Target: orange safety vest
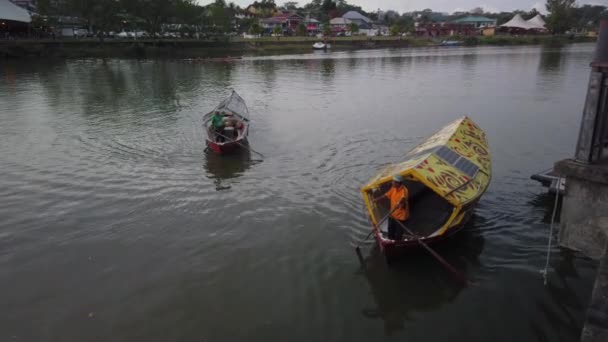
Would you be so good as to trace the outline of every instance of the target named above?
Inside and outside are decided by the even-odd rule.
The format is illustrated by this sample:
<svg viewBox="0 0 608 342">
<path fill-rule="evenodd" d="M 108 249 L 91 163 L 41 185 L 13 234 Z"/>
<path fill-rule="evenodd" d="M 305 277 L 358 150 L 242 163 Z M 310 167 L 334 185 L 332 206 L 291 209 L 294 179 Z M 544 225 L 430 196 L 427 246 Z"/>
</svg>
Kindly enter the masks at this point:
<svg viewBox="0 0 608 342">
<path fill-rule="evenodd" d="M 403 186 L 397 187 L 393 186 L 385 195 L 390 200 L 391 210 L 396 206 L 400 205 L 400 202 L 405 198 L 405 207 L 400 207 L 394 211 L 391 216 L 397 220 L 404 221 L 408 219 L 410 215 L 409 210 L 408 199 L 409 193 L 406 187 L 402 185 Z"/>
</svg>

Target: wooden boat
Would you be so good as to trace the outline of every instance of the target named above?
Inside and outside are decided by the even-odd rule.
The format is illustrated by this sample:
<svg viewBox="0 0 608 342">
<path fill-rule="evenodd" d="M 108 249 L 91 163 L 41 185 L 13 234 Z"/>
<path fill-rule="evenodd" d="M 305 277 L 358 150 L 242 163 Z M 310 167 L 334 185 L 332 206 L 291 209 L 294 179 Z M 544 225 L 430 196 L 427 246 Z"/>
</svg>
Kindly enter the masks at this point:
<svg viewBox="0 0 608 342">
<path fill-rule="evenodd" d="M 361 190 L 377 243 L 388 260 L 419 245 L 416 237 L 429 244 L 439 241 L 452 235 L 460 230 L 471 216 L 473 209 L 489 185 L 491 178 L 491 159 L 485 133 L 469 117 L 464 117 L 443 128 L 407 154 L 404 161 L 387 167 L 369 181 Z M 393 240 L 388 238 L 388 220 L 378 224 L 389 212 L 390 203 L 385 199 L 374 203 L 373 199 L 379 197 L 390 189 L 393 176 L 397 174 L 402 175 L 409 194 L 410 217 L 405 222 L 406 227 L 414 233 L 417 237 L 409 236 L 405 232 L 403 240 Z"/>
<path fill-rule="evenodd" d="M 319 42 L 315 42 L 317 43 L 314 43 L 312 47 L 313 47 L 314 50 L 326 50 L 332 47 L 331 46 L 331 45 L 327 43 Z"/>
<path fill-rule="evenodd" d="M 216 107 L 210 112 L 203 116 L 203 125 L 207 135 L 206 142 L 209 149 L 218 154 L 228 153 L 233 151 L 248 144 L 247 139 L 249 127 L 249 114 L 248 109 L 243 99 L 233 90 L 230 96 L 225 99 Z M 211 123 L 212 117 L 215 111 L 224 112 L 224 128 L 223 133 L 219 134 L 214 130 Z"/>
</svg>

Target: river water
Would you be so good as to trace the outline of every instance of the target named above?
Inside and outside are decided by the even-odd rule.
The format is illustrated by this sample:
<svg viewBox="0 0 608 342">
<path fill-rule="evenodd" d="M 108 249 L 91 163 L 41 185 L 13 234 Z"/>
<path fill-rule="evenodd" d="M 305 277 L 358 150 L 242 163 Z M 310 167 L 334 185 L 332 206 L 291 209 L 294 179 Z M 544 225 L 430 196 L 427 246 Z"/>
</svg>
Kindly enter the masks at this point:
<svg viewBox="0 0 608 342">
<path fill-rule="evenodd" d="M 573 45 L 560 49 L 528 47 L 443 48 L 364 51 L 246 58 L 233 63 L 196 63 L 183 61 L 89 60 L 55 61 L 2 61 L 0 71 L 0 341 L 460 341 L 578 341 L 597 265 L 574 252 L 553 248 L 548 286 L 544 286 L 539 270 L 544 268 L 553 198 L 528 176 L 551 166 L 557 159 L 573 156 L 594 45 Z M 438 251 L 476 284 L 463 290 L 435 260 L 421 252 L 388 267 L 371 241 L 364 245 L 365 265 L 361 266 L 352 247 L 370 231 L 358 189 L 384 165 L 401 159 L 410 148 L 447 123 L 466 114 L 486 130 L 493 156 L 493 180 L 465 231 Z M 265 156 L 247 153 L 228 158 L 205 154 L 200 118 L 234 88 L 245 98 L 252 114 L 251 147 Z"/>
</svg>

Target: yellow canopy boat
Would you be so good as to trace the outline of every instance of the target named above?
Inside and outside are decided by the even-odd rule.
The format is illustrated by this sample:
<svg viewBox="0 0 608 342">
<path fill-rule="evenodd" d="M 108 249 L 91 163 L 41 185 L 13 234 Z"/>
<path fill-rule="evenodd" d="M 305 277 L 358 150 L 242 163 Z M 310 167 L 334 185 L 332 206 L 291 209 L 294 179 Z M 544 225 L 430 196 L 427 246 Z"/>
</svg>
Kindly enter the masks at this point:
<svg viewBox="0 0 608 342">
<path fill-rule="evenodd" d="M 485 133 L 469 117 L 464 117 L 448 125 L 406 154 L 405 161 L 388 166 L 366 184 L 361 190 L 368 213 L 373 225 L 374 233 L 379 246 L 388 258 L 408 248 L 418 246 L 417 237 L 427 243 L 435 242 L 451 235 L 461 229 L 471 215 L 475 205 L 488 187 L 491 177 L 491 159 Z M 415 236 L 405 235 L 403 240 L 393 240 L 388 238 L 387 221 L 378 224 L 389 212 L 389 200 L 372 201 L 390 189 L 393 175 L 401 174 L 409 193 L 410 216 L 404 224 Z"/>
</svg>

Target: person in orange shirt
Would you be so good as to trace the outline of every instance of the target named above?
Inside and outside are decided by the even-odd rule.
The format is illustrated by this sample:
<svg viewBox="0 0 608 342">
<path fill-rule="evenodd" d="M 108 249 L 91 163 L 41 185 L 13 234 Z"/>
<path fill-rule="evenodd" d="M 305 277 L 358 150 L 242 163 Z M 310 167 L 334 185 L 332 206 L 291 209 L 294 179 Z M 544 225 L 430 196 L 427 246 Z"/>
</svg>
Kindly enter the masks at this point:
<svg viewBox="0 0 608 342">
<path fill-rule="evenodd" d="M 408 199 L 409 193 L 407 188 L 403 184 L 404 179 L 399 173 L 393 177 L 392 188 L 382 196 L 375 199 L 376 202 L 384 198 L 388 198 L 390 201 L 391 210 L 394 210 L 388 220 L 388 238 L 394 240 L 401 240 L 403 235 L 403 230 L 397 221 L 398 221 L 405 225 L 405 221 L 409 218 L 409 206 Z"/>
</svg>

